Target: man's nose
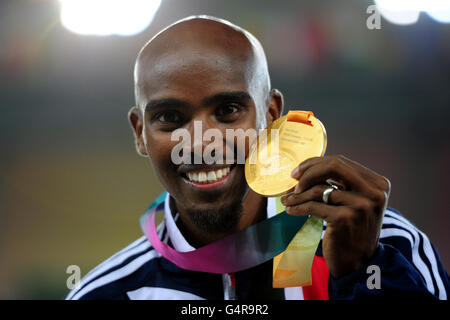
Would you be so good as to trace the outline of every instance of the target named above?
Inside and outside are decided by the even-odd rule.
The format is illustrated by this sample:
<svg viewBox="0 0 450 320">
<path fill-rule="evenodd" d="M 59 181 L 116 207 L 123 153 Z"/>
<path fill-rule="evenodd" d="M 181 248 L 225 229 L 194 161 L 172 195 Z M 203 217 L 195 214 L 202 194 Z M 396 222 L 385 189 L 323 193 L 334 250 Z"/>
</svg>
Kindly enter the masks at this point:
<svg viewBox="0 0 450 320">
<path fill-rule="evenodd" d="M 205 116 L 203 117 L 198 117 L 192 120 L 189 130 L 190 132 L 192 141 L 191 150 L 191 155 L 194 164 L 200 164 L 204 163 L 203 158 L 204 153 L 207 146 L 211 144 L 216 144 L 219 142 L 216 138 L 210 139 L 209 134 L 215 129 L 216 131 L 220 129 L 215 127 L 211 120 Z M 212 153 L 216 152 L 213 149 Z"/>
</svg>

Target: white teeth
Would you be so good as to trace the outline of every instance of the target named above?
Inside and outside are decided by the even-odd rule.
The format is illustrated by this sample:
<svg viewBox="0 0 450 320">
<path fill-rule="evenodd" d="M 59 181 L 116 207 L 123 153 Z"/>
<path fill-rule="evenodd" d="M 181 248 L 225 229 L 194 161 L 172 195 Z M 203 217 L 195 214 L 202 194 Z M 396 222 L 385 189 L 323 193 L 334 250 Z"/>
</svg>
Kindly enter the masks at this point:
<svg viewBox="0 0 450 320">
<path fill-rule="evenodd" d="M 198 175 L 198 181 L 201 182 L 205 182 L 207 180 L 207 176 L 205 172 L 199 172 Z"/>
<path fill-rule="evenodd" d="M 207 177 L 209 182 L 215 181 L 217 180 L 216 175 L 214 171 L 209 171 Z"/>
<path fill-rule="evenodd" d="M 224 177 L 230 172 L 230 168 L 228 167 L 226 168 L 225 168 L 214 170 L 209 171 L 189 172 L 186 174 L 189 180 L 196 182 L 204 183 L 207 182 L 213 182 L 218 180 Z"/>
</svg>

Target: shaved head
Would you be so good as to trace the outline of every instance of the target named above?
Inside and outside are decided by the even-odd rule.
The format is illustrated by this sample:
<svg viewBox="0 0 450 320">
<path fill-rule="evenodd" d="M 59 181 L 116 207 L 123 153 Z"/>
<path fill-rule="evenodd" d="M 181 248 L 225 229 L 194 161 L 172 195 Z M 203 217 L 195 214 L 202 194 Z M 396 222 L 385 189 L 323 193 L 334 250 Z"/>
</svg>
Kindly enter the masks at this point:
<svg viewBox="0 0 450 320">
<path fill-rule="evenodd" d="M 191 63 L 194 58 L 198 64 L 203 63 L 222 65 L 226 68 L 239 68 L 244 70 L 243 74 L 250 86 L 249 90 L 253 95 L 257 109 L 257 127 L 263 129 L 266 125 L 265 116 L 267 109 L 271 84 L 265 54 L 260 42 L 249 32 L 225 20 L 209 16 L 191 16 L 176 22 L 165 28 L 152 38 L 140 51 L 137 58 L 134 71 L 136 105 L 143 111 L 147 98 L 145 93 L 153 75 L 163 73 L 171 69 L 183 69 L 184 65 Z M 174 55 L 183 59 L 172 59 L 170 64 L 166 62 Z"/>
</svg>

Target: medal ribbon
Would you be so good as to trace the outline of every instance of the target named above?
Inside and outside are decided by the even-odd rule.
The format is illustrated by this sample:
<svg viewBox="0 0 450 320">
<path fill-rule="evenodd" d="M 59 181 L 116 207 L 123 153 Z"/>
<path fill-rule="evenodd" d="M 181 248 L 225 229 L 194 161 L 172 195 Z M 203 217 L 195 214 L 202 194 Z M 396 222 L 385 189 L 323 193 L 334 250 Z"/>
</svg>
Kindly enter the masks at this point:
<svg viewBox="0 0 450 320">
<path fill-rule="evenodd" d="M 280 288 L 311 285 L 311 270 L 314 257 L 318 245 L 320 241 L 323 227 L 323 220 L 311 216 L 297 233 L 289 244 L 285 251 L 275 257 L 273 261 L 273 288 Z M 301 123 L 309 126 L 313 126 L 310 118 L 314 116 L 313 112 L 309 111 L 292 110 L 287 113 L 286 120 L 289 121 Z M 281 204 L 280 197 L 276 197 L 277 213 L 285 210 L 285 207 Z"/>
<path fill-rule="evenodd" d="M 295 252 L 291 246 L 291 253 L 287 255 L 282 255 L 291 242 L 293 238 L 307 226 L 311 225 L 311 218 L 303 216 L 294 216 L 287 214 L 284 210 L 271 218 L 264 220 L 245 229 L 209 244 L 189 252 L 179 252 L 160 240 L 157 234 L 155 216 L 164 213 L 163 209 L 157 210 L 160 206 L 154 203 L 142 216 L 140 220 L 141 228 L 152 245 L 162 256 L 183 269 L 194 271 L 220 274 L 238 272 L 256 266 L 272 259 L 277 256 L 283 257 L 278 264 L 280 268 L 286 265 L 290 268 L 291 262 L 298 262 L 288 258 Z M 301 277 L 310 279 L 311 265 L 300 268 Z M 283 279 L 287 269 L 279 269 L 279 273 L 274 273 L 278 278 Z M 315 249 L 307 251 L 311 254 L 311 264 Z M 282 208 L 277 203 L 277 211 Z M 293 278 L 291 273 L 288 278 Z"/>
</svg>

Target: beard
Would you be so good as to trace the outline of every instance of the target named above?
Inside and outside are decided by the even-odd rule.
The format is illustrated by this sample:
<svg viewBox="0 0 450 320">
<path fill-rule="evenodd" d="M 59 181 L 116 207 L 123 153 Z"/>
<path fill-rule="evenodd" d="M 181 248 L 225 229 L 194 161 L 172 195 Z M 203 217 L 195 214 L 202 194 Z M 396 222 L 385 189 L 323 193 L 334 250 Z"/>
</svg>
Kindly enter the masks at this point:
<svg viewBox="0 0 450 320">
<path fill-rule="evenodd" d="M 236 230 L 243 210 L 242 202 L 240 201 L 235 203 L 228 207 L 222 208 L 218 208 L 203 210 L 187 210 L 186 212 L 192 221 L 202 232 L 210 234 L 215 234 L 228 233 Z"/>
</svg>

